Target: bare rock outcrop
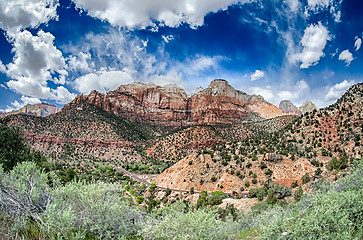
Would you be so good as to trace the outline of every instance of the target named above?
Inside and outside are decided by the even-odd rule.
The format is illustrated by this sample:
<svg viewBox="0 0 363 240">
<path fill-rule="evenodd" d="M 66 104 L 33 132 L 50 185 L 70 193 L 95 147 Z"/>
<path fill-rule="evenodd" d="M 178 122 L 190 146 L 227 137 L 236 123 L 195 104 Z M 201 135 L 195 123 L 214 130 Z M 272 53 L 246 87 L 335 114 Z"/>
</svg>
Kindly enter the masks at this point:
<svg viewBox="0 0 363 240">
<path fill-rule="evenodd" d="M 314 112 L 312 111 L 317 110 L 317 107 L 309 100 L 305 102 L 298 108 L 302 113 L 303 114 L 304 114 L 308 112 Z"/>
<path fill-rule="evenodd" d="M 289 114 L 295 114 L 301 117 L 302 113 L 291 101 L 287 100 L 282 100 L 279 105 L 279 109 L 284 113 Z"/>
<path fill-rule="evenodd" d="M 41 117 L 45 117 L 56 113 L 60 111 L 61 109 L 54 105 L 46 102 L 42 102 L 44 103 L 36 104 L 28 104 L 21 108 L 8 113 L 0 113 L 0 117 L 4 117 L 8 115 L 23 114 Z"/>
<path fill-rule="evenodd" d="M 81 95 L 75 98 L 71 103 L 76 103 L 87 102 L 103 109 L 106 111 L 122 117 L 134 122 L 138 122 L 155 125 L 174 126 L 181 126 L 206 123 L 232 123 L 239 122 L 246 118 L 249 114 L 254 113 L 259 115 L 264 118 L 270 118 L 283 115 L 280 109 L 264 100 L 261 96 L 249 95 L 243 92 L 236 90 L 232 87 L 224 80 L 219 79 L 214 81 L 205 89 L 199 89 L 189 97 L 183 89 L 175 85 L 158 86 L 152 83 L 133 83 L 121 86 L 115 90 L 104 94 L 93 90 L 89 95 Z"/>
</svg>

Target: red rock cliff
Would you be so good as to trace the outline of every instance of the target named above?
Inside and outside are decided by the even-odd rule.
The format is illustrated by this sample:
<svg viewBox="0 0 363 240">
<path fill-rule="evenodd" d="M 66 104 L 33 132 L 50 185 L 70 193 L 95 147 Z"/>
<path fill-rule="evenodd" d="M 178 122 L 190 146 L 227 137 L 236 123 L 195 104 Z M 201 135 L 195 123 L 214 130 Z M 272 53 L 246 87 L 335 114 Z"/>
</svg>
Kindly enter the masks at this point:
<svg viewBox="0 0 363 240">
<path fill-rule="evenodd" d="M 113 91 L 103 94 L 93 90 L 89 95 L 81 95 L 75 98 L 66 108 L 71 106 L 74 103 L 80 103 L 84 101 L 94 105 L 116 115 L 121 116 L 131 121 L 135 121 L 150 124 L 156 124 L 168 126 L 176 126 L 206 123 L 232 123 L 242 121 L 249 113 L 255 113 L 264 118 L 269 118 L 284 115 L 277 107 L 265 101 L 261 96 L 251 95 L 236 90 L 232 87 L 224 80 L 214 80 L 207 88 L 189 97 L 184 90 L 175 85 L 157 86 L 152 83 L 133 83 L 121 86 Z"/>
</svg>

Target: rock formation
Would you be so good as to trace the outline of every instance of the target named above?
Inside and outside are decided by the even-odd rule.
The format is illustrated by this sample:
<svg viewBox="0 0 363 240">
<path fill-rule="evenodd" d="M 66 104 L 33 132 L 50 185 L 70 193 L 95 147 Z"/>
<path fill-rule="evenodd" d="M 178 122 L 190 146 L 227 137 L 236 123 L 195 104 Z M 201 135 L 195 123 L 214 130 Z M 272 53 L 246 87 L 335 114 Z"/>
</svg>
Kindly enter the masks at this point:
<svg viewBox="0 0 363 240">
<path fill-rule="evenodd" d="M 70 105 L 64 106 L 67 108 L 73 103 L 87 102 L 103 109 L 106 111 L 122 117 L 134 122 L 138 122 L 155 125 L 174 126 L 181 126 L 206 123 L 232 123 L 239 122 L 246 118 L 249 114 L 253 113 L 265 118 L 270 118 L 283 115 L 283 113 L 275 106 L 265 101 L 261 96 L 251 95 L 236 90 L 229 85 L 227 81 L 218 79 L 213 81 L 206 89 L 198 89 L 192 96 L 188 97 L 185 91 L 176 85 L 167 85 L 163 87 L 150 83 L 133 83 L 121 86 L 115 90 L 104 94 L 93 90 L 89 95 L 80 95 L 73 100 Z"/>
<path fill-rule="evenodd" d="M 282 101 L 281 101 L 279 105 L 279 109 L 284 113 L 289 114 L 295 114 L 299 116 L 303 115 L 302 114 L 300 110 L 291 102 L 288 100 L 284 100 Z"/>
<path fill-rule="evenodd" d="M 8 115 L 23 114 L 41 117 L 45 117 L 56 113 L 60 111 L 60 108 L 59 108 L 52 104 L 45 102 L 38 104 L 28 104 L 21 108 L 17 110 L 7 113 L 1 113 L 0 116 L 1 117 L 7 116 Z"/>
<path fill-rule="evenodd" d="M 302 113 L 303 114 L 304 114 L 308 112 L 314 112 L 312 111 L 317 110 L 317 107 L 309 100 L 305 102 L 298 108 Z"/>
</svg>

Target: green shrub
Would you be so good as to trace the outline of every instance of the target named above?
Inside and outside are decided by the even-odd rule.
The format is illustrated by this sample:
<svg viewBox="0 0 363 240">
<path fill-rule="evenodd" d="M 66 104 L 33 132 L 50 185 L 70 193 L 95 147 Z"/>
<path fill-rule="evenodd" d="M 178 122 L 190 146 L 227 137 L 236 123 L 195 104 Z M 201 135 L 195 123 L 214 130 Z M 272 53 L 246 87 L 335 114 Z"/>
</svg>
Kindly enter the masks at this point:
<svg viewBox="0 0 363 240">
<path fill-rule="evenodd" d="M 146 223 L 142 223 L 139 229 L 138 235 L 142 237 L 145 240 L 154 240 L 185 239 L 228 239 L 236 230 L 236 224 L 233 224 L 232 220 L 224 222 L 220 220 L 216 220 L 215 212 L 210 209 L 196 210 L 195 212 L 189 211 L 185 213 L 179 211 L 164 215 L 162 218 L 158 219 L 150 218 Z"/>
<path fill-rule="evenodd" d="M 49 205 L 46 211 L 45 221 L 54 228 L 54 234 L 59 233 L 72 239 L 82 239 L 89 235 L 101 239 L 108 239 L 123 238 L 132 234 L 136 229 L 135 222 L 141 219 L 141 215 L 132 209 L 124 198 L 122 190 L 118 184 L 108 184 L 100 182 L 93 184 L 87 184 L 80 182 L 73 182 L 58 188 L 52 192 L 53 200 Z"/>
</svg>

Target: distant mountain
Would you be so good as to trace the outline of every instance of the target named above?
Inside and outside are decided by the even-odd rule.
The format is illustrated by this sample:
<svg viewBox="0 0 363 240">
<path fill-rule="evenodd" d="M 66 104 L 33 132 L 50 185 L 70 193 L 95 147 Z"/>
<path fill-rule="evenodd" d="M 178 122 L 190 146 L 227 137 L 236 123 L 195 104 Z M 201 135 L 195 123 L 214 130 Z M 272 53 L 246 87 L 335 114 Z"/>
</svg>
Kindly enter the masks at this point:
<svg viewBox="0 0 363 240">
<path fill-rule="evenodd" d="M 0 117 L 3 117 L 8 115 L 23 114 L 41 117 L 45 117 L 49 115 L 54 114 L 60 111 L 60 108 L 59 108 L 54 105 L 49 103 L 43 102 L 44 103 L 36 104 L 28 104 L 21 108 L 8 113 L 0 113 Z"/>
<path fill-rule="evenodd" d="M 309 100 L 305 102 L 298 108 L 301 113 L 304 114 L 310 112 L 314 112 L 312 111 L 317 110 L 317 107 Z"/>
<path fill-rule="evenodd" d="M 283 115 L 283 113 L 275 106 L 264 100 L 261 96 L 249 95 L 243 92 L 236 90 L 229 85 L 227 81 L 218 79 L 211 82 L 207 89 L 199 89 L 189 97 L 184 90 L 175 85 L 158 86 L 152 83 L 133 83 L 121 86 L 115 90 L 104 94 L 93 90 L 89 95 L 81 95 L 75 98 L 71 103 L 78 103 L 87 102 L 100 108 L 106 111 L 134 122 L 139 122 L 153 125 L 174 126 L 184 126 L 207 123 L 221 123 L 226 124 L 239 122 L 245 119 L 252 114 L 256 114 L 263 118 L 271 118 Z"/>
<path fill-rule="evenodd" d="M 187 156 L 174 165 L 167 169 L 154 180 L 157 185 L 174 189 L 189 189 L 213 191 L 220 190 L 231 193 L 263 186 L 270 181 L 275 181 L 289 186 L 294 181 L 301 185 L 303 175 L 309 174 L 309 181 L 318 181 L 321 177 L 331 181 L 345 175 L 343 173 L 349 170 L 354 161 L 361 161 L 363 154 L 362 148 L 363 144 L 362 128 L 363 124 L 363 84 L 357 84 L 349 89 L 336 103 L 326 108 L 309 112 L 298 118 L 286 127 L 271 134 L 261 134 L 238 141 L 232 141 L 204 148 L 196 153 Z"/>
<path fill-rule="evenodd" d="M 301 116 L 302 113 L 301 112 L 291 101 L 287 100 L 282 100 L 284 101 L 281 101 L 279 105 L 279 109 L 284 113 L 289 114 L 295 114 L 299 116 Z"/>
</svg>

